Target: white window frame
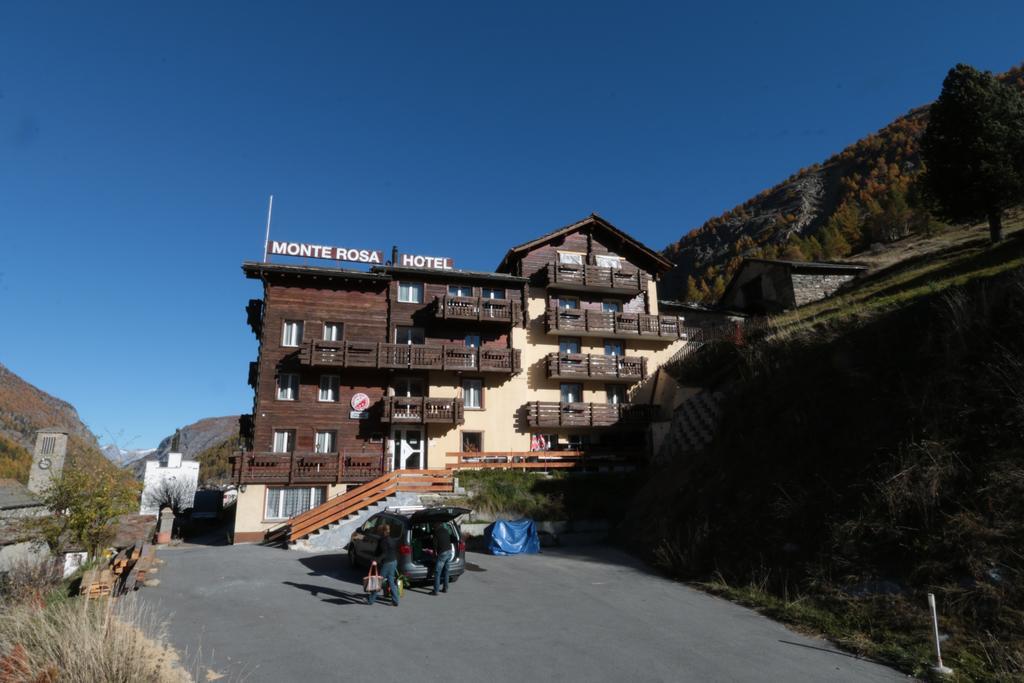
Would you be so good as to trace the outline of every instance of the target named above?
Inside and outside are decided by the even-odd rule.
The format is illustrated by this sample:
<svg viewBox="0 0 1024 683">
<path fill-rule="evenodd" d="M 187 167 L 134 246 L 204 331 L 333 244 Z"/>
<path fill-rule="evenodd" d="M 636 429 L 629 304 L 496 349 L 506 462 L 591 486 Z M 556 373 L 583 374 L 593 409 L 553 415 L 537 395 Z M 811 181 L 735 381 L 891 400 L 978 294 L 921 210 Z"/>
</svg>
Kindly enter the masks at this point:
<svg viewBox="0 0 1024 683">
<path fill-rule="evenodd" d="M 577 265 L 581 266 L 585 265 L 586 259 L 586 252 L 564 251 L 558 250 L 558 263 L 561 265 Z"/>
<path fill-rule="evenodd" d="M 617 384 L 609 384 L 605 386 L 606 399 L 606 403 L 610 405 L 618 405 L 628 403 L 628 396 L 625 385 Z"/>
<path fill-rule="evenodd" d="M 558 310 L 569 310 L 576 311 L 580 310 L 580 301 L 579 297 L 571 296 L 561 296 L 558 300 Z M 562 305 L 568 302 L 572 302 L 574 305 L 570 307 Z"/>
<path fill-rule="evenodd" d="M 323 341 L 341 341 L 344 336 L 344 323 L 338 322 L 325 322 L 323 326 Z"/>
<path fill-rule="evenodd" d="M 330 454 L 337 453 L 337 430 L 316 430 L 314 437 L 314 452 L 320 454 Z"/>
<path fill-rule="evenodd" d="M 623 304 L 621 301 L 613 300 L 603 300 L 602 303 L 602 312 L 609 313 L 619 313 L 623 312 Z M 609 306 L 613 307 L 612 310 L 609 310 Z"/>
<path fill-rule="evenodd" d="M 340 375 L 321 375 L 320 379 L 318 397 L 318 402 L 338 402 L 340 399 Z"/>
<path fill-rule="evenodd" d="M 473 287 L 464 285 L 450 285 L 448 287 L 448 296 L 465 297 L 473 297 Z M 462 293 L 467 292 L 469 293 Z"/>
<path fill-rule="evenodd" d="M 578 403 L 583 402 L 583 387 L 581 383 L 573 382 L 564 382 L 559 385 L 560 393 L 560 402 L 565 403 Z M 576 400 L 572 401 L 563 400 L 566 398 L 566 387 L 575 387 L 577 392 Z M 572 397 L 572 392 L 569 392 L 570 398 Z"/>
<path fill-rule="evenodd" d="M 285 430 L 274 430 L 273 435 L 273 453 L 278 453 L 285 454 L 294 452 L 295 440 L 295 430 L 287 429 Z"/>
<path fill-rule="evenodd" d="M 409 303 L 418 304 L 423 303 L 424 295 L 424 287 L 423 283 L 404 282 L 400 281 L 398 284 L 398 302 L 403 303 Z M 405 297 L 402 296 L 405 291 Z M 412 298 L 408 297 L 412 294 Z"/>
<path fill-rule="evenodd" d="M 284 513 L 285 491 L 292 490 L 305 491 L 308 497 L 305 503 L 305 509 L 294 513 L 299 514 L 323 503 L 326 498 L 325 487 L 267 487 L 264 509 L 264 520 L 277 520 L 290 518 Z M 277 504 L 272 512 L 271 508 L 271 500 L 276 497 Z"/>
<path fill-rule="evenodd" d="M 283 320 L 281 346 L 292 348 L 301 346 L 304 332 L 304 321 L 298 320 Z M 290 328 L 294 333 L 289 334 Z"/>
<path fill-rule="evenodd" d="M 400 344 L 417 345 L 426 343 L 425 331 L 423 327 L 399 325 L 395 327 L 395 342 L 393 343 Z M 410 332 L 409 338 L 405 341 L 399 341 L 399 332 L 406 330 Z M 422 340 L 423 341 L 413 342 L 414 337 Z M 418 334 L 414 333 L 418 330 Z"/>
<path fill-rule="evenodd" d="M 484 381 L 480 378 L 464 378 L 462 381 L 463 403 L 466 410 L 483 410 L 483 405 Z M 469 398 L 472 395 L 473 387 L 475 387 L 477 400 L 475 405 L 471 404 Z M 471 388 L 467 391 L 467 384 Z"/>
<path fill-rule="evenodd" d="M 426 394 L 424 381 L 421 377 L 400 376 L 394 378 L 392 385 L 392 389 L 395 396 L 400 397 L 422 397 Z M 399 388 L 404 389 L 400 394 Z"/>
<path fill-rule="evenodd" d="M 507 295 L 506 289 L 496 288 L 482 288 L 482 293 L 481 295 L 483 299 L 494 300 L 505 300 Z"/>
<path fill-rule="evenodd" d="M 561 337 L 559 340 L 559 353 L 564 354 L 581 354 L 583 349 L 581 337 Z M 564 344 L 574 344 L 576 351 L 568 351 L 563 349 Z"/>
<path fill-rule="evenodd" d="M 595 262 L 597 266 L 619 270 L 622 268 L 622 260 L 620 256 L 612 254 L 595 254 Z"/>
<path fill-rule="evenodd" d="M 282 401 L 298 401 L 300 380 L 298 373 L 280 373 L 278 376 L 276 399 Z"/>
</svg>

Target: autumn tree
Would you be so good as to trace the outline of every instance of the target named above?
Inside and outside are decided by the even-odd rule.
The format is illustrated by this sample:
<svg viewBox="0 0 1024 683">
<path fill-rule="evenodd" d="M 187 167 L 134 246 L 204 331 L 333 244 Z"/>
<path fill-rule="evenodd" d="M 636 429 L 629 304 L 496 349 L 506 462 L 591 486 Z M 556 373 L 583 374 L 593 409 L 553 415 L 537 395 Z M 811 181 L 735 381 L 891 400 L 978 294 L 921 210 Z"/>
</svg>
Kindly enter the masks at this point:
<svg viewBox="0 0 1024 683">
<path fill-rule="evenodd" d="M 120 515 L 130 512 L 136 507 L 137 489 L 118 472 L 107 469 L 94 469 L 90 471 L 80 467 L 64 469 L 63 475 L 43 493 L 43 500 L 51 515 L 37 519 L 38 531 L 54 553 L 61 552 L 69 541 L 88 551 L 90 557 L 94 557 L 113 537 L 115 520 Z"/>
<path fill-rule="evenodd" d="M 1017 90 L 1000 82 L 990 72 L 983 72 L 959 63 L 945 78 L 941 95 L 931 107 L 929 123 L 922 140 L 922 155 L 926 165 L 925 181 L 936 201 L 938 212 L 942 217 L 958 222 L 987 219 L 992 243 L 1002 239 L 1002 215 L 1006 208 L 1024 200 L 1024 96 Z"/>
</svg>

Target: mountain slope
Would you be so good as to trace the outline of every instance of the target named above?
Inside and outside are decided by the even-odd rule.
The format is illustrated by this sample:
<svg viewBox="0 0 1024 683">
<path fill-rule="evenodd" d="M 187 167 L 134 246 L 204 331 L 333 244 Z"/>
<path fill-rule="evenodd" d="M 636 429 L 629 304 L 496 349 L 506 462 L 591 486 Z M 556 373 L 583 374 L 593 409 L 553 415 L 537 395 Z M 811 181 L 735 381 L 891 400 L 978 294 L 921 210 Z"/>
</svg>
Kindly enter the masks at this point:
<svg viewBox="0 0 1024 683">
<path fill-rule="evenodd" d="M 95 437 L 81 420 L 72 405 L 41 390 L 27 382 L 0 363 L 0 477 L 11 477 L 23 482 L 27 481 L 36 431 L 44 428 L 57 428 L 67 431 L 69 435 L 69 454 L 74 458 L 91 462 L 99 455 L 99 446 Z"/>
<path fill-rule="evenodd" d="M 788 258 L 797 260 L 840 259 L 867 249 L 872 243 L 885 242 L 937 228 L 921 200 L 919 140 L 927 126 L 928 106 L 914 110 L 821 163 L 801 170 L 783 182 L 715 218 L 710 219 L 662 252 L 676 264 L 661 286 L 666 297 L 709 302 L 717 300 L 744 257 Z M 1000 76 L 1001 80 L 1024 90 L 1024 67 L 1018 66 Z"/>
<path fill-rule="evenodd" d="M 182 453 L 184 459 L 200 461 L 200 483 L 219 483 L 226 480 L 229 469 L 227 458 L 236 448 L 239 430 L 238 415 L 206 418 L 177 429 L 178 439 L 177 451 Z M 147 451 L 138 451 L 136 458 L 127 460 L 122 464 L 138 478 L 142 478 L 146 462 L 163 459 L 171 450 L 175 435 L 170 435 L 161 440 L 157 448 Z"/>
</svg>

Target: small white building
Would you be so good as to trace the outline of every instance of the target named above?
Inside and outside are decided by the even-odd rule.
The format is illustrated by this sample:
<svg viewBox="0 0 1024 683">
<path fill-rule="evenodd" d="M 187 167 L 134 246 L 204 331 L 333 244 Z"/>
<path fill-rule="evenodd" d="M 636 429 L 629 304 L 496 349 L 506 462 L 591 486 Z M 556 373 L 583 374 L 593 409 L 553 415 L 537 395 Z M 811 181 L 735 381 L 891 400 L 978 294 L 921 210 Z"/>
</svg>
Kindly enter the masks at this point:
<svg viewBox="0 0 1024 683">
<path fill-rule="evenodd" d="M 169 452 L 164 459 L 150 461 L 146 463 L 140 509 L 140 514 L 158 515 L 162 507 L 171 507 L 177 510 L 188 509 L 192 507 L 198 483 L 199 463 L 195 461 L 182 459 L 182 454 L 177 452 Z"/>
</svg>

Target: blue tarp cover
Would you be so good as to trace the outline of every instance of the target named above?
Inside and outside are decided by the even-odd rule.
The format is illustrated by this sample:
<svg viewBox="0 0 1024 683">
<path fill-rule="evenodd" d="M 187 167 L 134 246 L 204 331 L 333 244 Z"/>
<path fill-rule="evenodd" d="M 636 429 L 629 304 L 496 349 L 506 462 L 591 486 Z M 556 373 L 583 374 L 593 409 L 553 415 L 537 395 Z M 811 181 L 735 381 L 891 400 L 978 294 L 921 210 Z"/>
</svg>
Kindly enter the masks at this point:
<svg viewBox="0 0 1024 683">
<path fill-rule="evenodd" d="M 535 522 L 530 519 L 525 518 L 514 521 L 508 521 L 500 520 L 493 523 L 485 529 L 485 533 L 489 552 L 494 555 L 505 555 L 540 552 L 540 543 Z"/>
</svg>

